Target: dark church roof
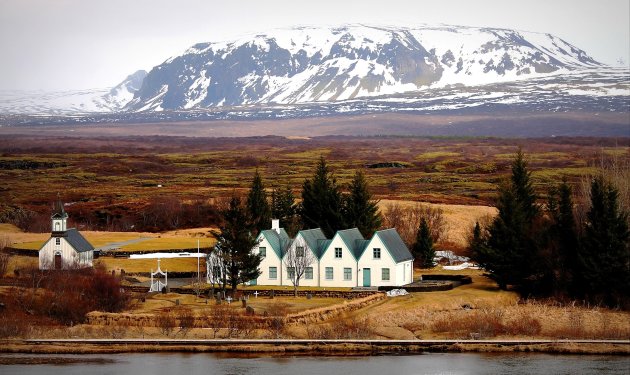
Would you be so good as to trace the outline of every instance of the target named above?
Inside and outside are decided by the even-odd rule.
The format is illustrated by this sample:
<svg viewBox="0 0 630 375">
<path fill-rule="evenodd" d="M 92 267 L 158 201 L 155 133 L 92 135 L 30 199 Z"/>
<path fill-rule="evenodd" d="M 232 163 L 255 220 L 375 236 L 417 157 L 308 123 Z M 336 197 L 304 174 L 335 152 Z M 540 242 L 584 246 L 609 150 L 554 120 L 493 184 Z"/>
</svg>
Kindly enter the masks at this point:
<svg viewBox="0 0 630 375">
<path fill-rule="evenodd" d="M 92 251 L 94 250 L 93 246 L 89 243 L 77 229 L 71 228 L 64 232 L 61 236 L 65 238 L 68 242 L 77 252 L 81 252 Z"/>
</svg>

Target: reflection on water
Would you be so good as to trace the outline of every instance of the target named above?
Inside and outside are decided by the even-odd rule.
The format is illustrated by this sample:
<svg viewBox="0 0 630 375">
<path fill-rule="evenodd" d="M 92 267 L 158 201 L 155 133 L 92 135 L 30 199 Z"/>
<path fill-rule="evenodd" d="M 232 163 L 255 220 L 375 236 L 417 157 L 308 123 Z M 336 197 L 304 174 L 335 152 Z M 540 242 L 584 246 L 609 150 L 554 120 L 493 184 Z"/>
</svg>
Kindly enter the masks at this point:
<svg viewBox="0 0 630 375">
<path fill-rule="evenodd" d="M 68 358 L 88 358 L 101 360 L 75 364 L 56 364 L 6 365 L 0 366 L 0 373 L 4 375 L 15 374 L 77 375 L 94 374 L 218 374 L 241 375 L 265 374 L 282 375 L 319 375 L 382 374 L 389 375 L 394 371 L 398 374 L 450 374 L 454 375 L 465 374 L 619 374 L 630 375 L 630 358 L 619 356 L 563 356 L 540 354 L 491 354 L 469 353 L 437 353 L 401 356 L 392 355 L 365 357 L 239 357 L 209 354 L 155 353 L 136 354 L 90 355 L 79 356 L 65 355 L 59 357 Z M 0 354 L 5 363 L 10 358 L 41 357 L 27 354 L 9 355 Z"/>
</svg>

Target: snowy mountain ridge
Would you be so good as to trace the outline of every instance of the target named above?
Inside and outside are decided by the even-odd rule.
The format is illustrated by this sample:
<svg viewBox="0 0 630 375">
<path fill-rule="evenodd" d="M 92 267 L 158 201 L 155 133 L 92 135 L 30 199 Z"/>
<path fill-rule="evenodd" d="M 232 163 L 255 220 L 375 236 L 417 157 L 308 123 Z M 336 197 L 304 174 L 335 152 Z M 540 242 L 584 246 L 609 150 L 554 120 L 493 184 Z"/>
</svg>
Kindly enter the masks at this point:
<svg viewBox="0 0 630 375">
<path fill-rule="evenodd" d="M 580 49 L 553 35 L 503 29 L 445 26 L 426 26 L 413 28 L 354 25 L 337 27 L 299 27 L 256 34 L 231 41 L 196 44 L 179 56 L 173 57 L 151 70 L 134 98 L 127 107 L 131 111 L 172 110 L 254 104 L 291 104 L 315 102 L 326 102 L 403 93 L 453 85 L 469 86 L 514 81 L 550 74 L 603 66 Z"/>
</svg>

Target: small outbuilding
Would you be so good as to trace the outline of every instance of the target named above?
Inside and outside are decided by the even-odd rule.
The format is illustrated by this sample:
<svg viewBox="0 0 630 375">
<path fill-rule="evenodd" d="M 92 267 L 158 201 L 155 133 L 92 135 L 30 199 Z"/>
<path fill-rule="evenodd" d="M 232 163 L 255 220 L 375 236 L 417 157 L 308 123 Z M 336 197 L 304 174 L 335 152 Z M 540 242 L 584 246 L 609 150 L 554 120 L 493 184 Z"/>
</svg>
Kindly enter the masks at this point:
<svg viewBox="0 0 630 375">
<path fill-rule="evenodd" d="M 46 241 L 39 251 L 39 270 L 49 270 L 74 269 L 92 267 L 93 265 L 94 248 L 77 229 L 73 228 L 68 229 L 67 224 L 68 214 L 66 213 L 62 202 L 59 200 L 55 203 L 51 219 L 51 224 L 52 230 L 50 239 Z"/>
</svg>

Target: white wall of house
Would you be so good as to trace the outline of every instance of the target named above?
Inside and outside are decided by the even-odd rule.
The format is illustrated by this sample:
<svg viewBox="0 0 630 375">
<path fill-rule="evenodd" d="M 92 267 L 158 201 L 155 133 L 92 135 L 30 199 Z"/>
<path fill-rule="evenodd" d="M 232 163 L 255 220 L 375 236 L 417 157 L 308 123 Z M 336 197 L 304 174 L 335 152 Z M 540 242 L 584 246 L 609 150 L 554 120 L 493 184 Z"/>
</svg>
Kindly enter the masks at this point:
<svg viewBox="0 0 630 375">
<path fill-rule="evenodd" d="M 281 285 L 281 277 L 285 276 L 281 274 L 282 268 L 282 263 L 277 254 L 268 241 L 265 236 L 261 234 L 259 237 L 260 243 L 252 249 L 254 253 L 259 254 L 261 247 L 265 249 L 265 256 L 263 257 L 259 267 L 261 274 L 256 281 L 256 285 Z M 276 274 L 275 277 L 270 277 L 272 276 L 270 269 L 271 267 L 275 267 Z"/>
<path fill-rule="evenodd" d="M 412 274 L 413 272 L 413 261 L 411 260 L 409 261 L 401 262 L 396 265 L 396 273 L 395 271 L 396 276 L 395 285 L 399 286 L 411 283 L 413 278 Z"/>
<path fill-rule="evenodd" d="M 55 254 L 61 254 L 62 265 L 62 269 L 66 269 L 92 267 L 93 261 L 93 251 L 88 251 L 79 253 L 71 246 L 65 238 L 61 237 L 51 237 L 42 247 L 39 252 L 39 269 L 55 269 Z M 57 245 L 57 238 L 59 241 L 59 245 Z"/>
<path fill-rule="evenodd" d="M 357 262 L 354 256 L 339 234 L 335 234 L 332 241 L 320 259 L 320 287 L 353 287 L 357 286 Z M 332 268 L 333 276 L 332 280 L 327 278 L 327 268 Z M 346 269 L 350 269 L 350 279 L 346 279 Z M 337 257 L 338 253 L 336 249 L 340 249 L 341 257 Z"/>
<path fill-rule="evenodd" d="M 370 286 L 391 286 L 402 285 L 397 282 L 397 272 L 400 272 L 395 261 L 389 253 L 379 237 L 374 235 L 360 258 L 358 262 L 359 272 L 359 286 L 364 286 L 364 276 L 369 268 L 370 280 Z M 374 249 L 380 249 L 380 258 L 374 256 Z"/>
<path fill-rule="evenodd" d="M 301 234 L 298 234 L 293 242 L 287 251 L 290 252 L 295 252 L 297 247 L 303 247 L 305 252 L 311 252 L 313 260 L 310 266 L 313 268 L 313 275 L 312 279 L 307 279 L 305 274 L 299 281 L 299 286 L 319 286 L 319 263 L 315 252 L 309 247 L 307 243 L 304 239 Z M 293 286 L 292 282 L 288 275 L 288 271 L 287 266 L 285 260 L 282 263 L 283 270 L 283 274 L 282 285 Z M 286 260 L 286 254 L 285 257 Z"/>
</svg>

